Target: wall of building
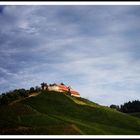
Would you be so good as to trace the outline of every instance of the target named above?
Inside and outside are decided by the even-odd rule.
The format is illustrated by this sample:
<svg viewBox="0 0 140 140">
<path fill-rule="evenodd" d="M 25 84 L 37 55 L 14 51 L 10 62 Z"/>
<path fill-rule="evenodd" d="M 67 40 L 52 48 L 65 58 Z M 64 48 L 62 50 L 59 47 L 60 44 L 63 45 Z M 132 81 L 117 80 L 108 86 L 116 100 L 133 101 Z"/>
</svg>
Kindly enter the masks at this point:
<svg viewBox="0 0 140 140">
<path fill-rule="evenodd" d="M 59 89 L 59 87 L 57 86 L 48 86 L 48 90 L 51 91 L 56 91 L 60 92 Z"/>
<path fill-rule="evenodd" d="M 47 90 L 48 89 L 50 91 L 65 92 L 68 92 L 69 91 L 68 87 L 60 85 L 55 85 L 51 86 L 48 86 Z M 71 88 L 70 90 L 71 94 L 71 96 L 80 97 L 80 94 L 76 91 Z"/>
<path fill-rule="evenodd" d="M 79 94 L 72 94 L 71 92 L 71 96 L 77 97 L 81 97 L 80 96 Z"/>
</svg>

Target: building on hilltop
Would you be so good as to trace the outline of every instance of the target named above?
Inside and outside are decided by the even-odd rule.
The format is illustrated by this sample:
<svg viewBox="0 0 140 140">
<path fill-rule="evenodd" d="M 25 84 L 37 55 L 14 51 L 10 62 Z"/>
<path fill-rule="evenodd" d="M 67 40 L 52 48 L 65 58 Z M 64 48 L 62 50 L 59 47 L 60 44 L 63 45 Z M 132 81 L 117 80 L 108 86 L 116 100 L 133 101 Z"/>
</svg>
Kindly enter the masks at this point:
<svg viewBox="0 0 140 140">
<path fill-rule="evenodd" d="M 55 84 L 57 83 L 46 85 L 48 84 L 44 83 L 42 84 L 41 85 L 43 90 L 55 91 L 59 92 L 63 92 L 70 93 L 71 96 L 80 97 L 80 94 L 69 86 L 66 86 L 66 85 L 62 83 L 60 84 Z"/>
</svg>

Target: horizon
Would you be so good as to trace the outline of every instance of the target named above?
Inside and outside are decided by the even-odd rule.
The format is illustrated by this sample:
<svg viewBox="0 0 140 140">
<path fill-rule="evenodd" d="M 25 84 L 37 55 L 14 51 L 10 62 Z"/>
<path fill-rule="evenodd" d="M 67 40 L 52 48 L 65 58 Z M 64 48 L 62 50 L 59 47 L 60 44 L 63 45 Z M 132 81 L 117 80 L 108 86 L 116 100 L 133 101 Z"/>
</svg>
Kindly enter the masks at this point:
<svg viewBox="0 0 140 140">
<path fill-rule="evenodd" d="M 28 88 L 40 85 L 42 82 L 53 83 L 63 83 L 71 86 L 80 93 L 81 96 L 99 104 L 107 106 L 113 104 L 119 105 L 125 102 L 140 99 L 140 86 L 139 88 L 140 80 L 140 42 L 139 38 L 140 30 L 140 5 L 94 5 L 38 5 L 32 6 L 26 5 L 0 5 L 0 24 L 2 28 L 0 30 L 0 94 L 18 88 Z"/>
</svg>

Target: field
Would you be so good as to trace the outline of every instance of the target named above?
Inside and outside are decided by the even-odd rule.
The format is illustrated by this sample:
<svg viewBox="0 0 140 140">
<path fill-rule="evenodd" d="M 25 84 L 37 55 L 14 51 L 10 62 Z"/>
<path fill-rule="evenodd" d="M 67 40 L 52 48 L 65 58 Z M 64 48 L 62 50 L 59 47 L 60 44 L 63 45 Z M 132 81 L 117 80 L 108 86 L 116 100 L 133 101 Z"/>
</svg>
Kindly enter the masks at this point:
<svg viewBox="0 0 140 140">
<path fill-rule="evenodd" d="M 72 97 L 63 93 L 51 92 L 42 92 L 36 96 L 33 96 L 12 104 L 8 105 L 1 106 L 0 109 L 1 114 L 0 117 L 0 134 L 6 135 L 9 134 L 20 134 L 45 135 L 140 135 L 140 118 L 127 114 L 122 113 L 107 107 L 102 106 L 88 100 L 81 98 Z"/>
</svg>

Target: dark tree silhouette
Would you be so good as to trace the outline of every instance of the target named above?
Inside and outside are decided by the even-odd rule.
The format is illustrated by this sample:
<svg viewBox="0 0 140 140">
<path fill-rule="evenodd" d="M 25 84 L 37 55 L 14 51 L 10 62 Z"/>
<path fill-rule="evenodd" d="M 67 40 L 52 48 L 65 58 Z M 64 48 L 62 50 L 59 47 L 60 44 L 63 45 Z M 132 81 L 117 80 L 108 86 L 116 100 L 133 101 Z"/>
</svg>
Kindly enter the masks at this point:
<svg viewBox="0 0 140 140">
<path fill-rule="evenodd" d="M 0 99 L 0 104 L 4 105 L 2 104 L 8 104 L 9 102 L 9 100 L 6 94 L 2 94 L 1 101 Z"/>
<path fill-rule="evenodd" d="M 140 112 L 140 101 L 139 100 L 135 100 L 131 102 L 130 101 L 126 103 L 124 103 L 124 104 L 120 106 L 120 111 L 123 112 L 127 113 Z"/>
<path fill-rule="evenodd" d="M 36 92 L 35 91 L 34 87 L 31 87 L 30 89 L 30 93 Z"/>
<path fill-rule="evenodd" d="M 46 83 L 42 82 L 44 83 L 41 83 L 41 87 L 43 91 L 45 88 Z"/>
<path fill-rule="evenodd" d="M 71 87 L 69 85 L 68 90 L 68 95 L 71 95 Z"/>
<path fill-rule="evenodd" d="M 124 103 L 124 104 L 119 106 L 117 105 L 112 105 L 114 104 L 110 105 L 110 109 L 111 108 L 117 109 L 117 110 L 125 113 L 129 113 L 140 112 L 140 101 L 138 100 L 133 100 L 135 101 L 131 101 Z"/>
<path fill-rule="evenodd" d="M 117 105 L 112 104 L 111 106 L 110 104 L 110 108 L 114 109 L 119 110 L 119 106 Z"/>
</svg>

